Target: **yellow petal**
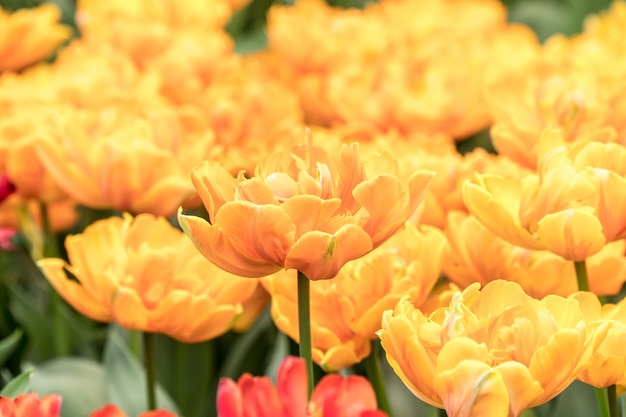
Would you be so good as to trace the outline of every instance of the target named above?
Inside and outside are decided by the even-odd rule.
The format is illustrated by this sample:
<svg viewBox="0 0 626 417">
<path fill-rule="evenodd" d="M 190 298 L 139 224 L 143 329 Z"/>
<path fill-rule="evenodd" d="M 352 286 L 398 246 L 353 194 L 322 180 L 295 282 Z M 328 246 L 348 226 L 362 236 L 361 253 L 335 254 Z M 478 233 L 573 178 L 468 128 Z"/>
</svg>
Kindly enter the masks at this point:
<svg viewBox="0 0 626 417">
<path fill-rule="evenodd" d="M 546 248 L 567 260 L 576 261 L 582 261 L 601 250 L 606 243 L 600 222 L 595 216 L 587 211 L 576 209 L 569 209 L 545 216 L 538 223 L 537 235 Z"/>
<path fill-rule="evenodd" d="M 72 268 L 59 259 L 51 259 L 39 260 L 38 265 L 42 270 L 47 279 L 59 294 L 65 300 L 73 307 L 82 314 L 96 321 L 108 322 L 113 320 L 108 304 L 104 303 L 99 299 L 94 297 L 79 283 L 69 278 L 64 270 L 66 268 L 73 273 Z M 78 280 L 81 277 L 77 276 Z"/>
<path fill-rule="evenodd" d="M 442 399 L 448 416 L 453 417 L 481 417 L 485 416 L 496 417 L 507 417 L 509 413 L 509 401 L 507 388 L 499 373 L 492 369 L 485 363 L 474 360 L 463 360 L 453 369 L 437 373 L 435 380 L 435 388 Z"/>
<path fill-rule="evenodd" d="M 520 206 L 520 187 L 518 181 L 492 175 L 483 175 L 478 177 L 478 183 L 466 182 L 463 186 L 463 199 L 469 211 L 491 232 L 513 244 L 530 249 L 543 249 L 542 245 L 526 230 L 519 225 L 519 220 L 516 216 Z"/>
</svg>

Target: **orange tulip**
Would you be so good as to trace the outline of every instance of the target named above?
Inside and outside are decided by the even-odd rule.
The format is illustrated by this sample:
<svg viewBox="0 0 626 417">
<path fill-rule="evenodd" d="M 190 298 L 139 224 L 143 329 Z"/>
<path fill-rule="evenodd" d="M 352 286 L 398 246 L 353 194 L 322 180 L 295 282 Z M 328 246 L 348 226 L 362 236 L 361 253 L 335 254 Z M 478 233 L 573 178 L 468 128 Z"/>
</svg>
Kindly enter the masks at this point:
<svg viewBox="0 0 626 417">
<path fill-rule="evenodd" d="M 347 263 L 333 280 L 314 281 L 310 283 L 312 347 L 313 360 L 327 371 L 339 370 L 360 362 L 370 354 L 371 341 L 376 338 L 375 332 L 379 329 L 383 312 L 396 304 L 403 295 L 410 295 L 414 306 L 419 307 L 426 300 L 440 275 L 442 254 L 445 238 L 438 229 L 425 227 L 422 231 L 408 223 L 405 228 L 378 248 L 361 258 Z M 297 286 L 296 280 L 280 274 L 262 280 L 272 297 L 272 317 L 278 328 L 295 340 L 299 341 Z"/>
<path fill-rule="evenodd" d="M 588 348 L 586 321 L 578 301 L 551 295 L 539 301 L 525 294 L 518 284 L 501 280 L 490 282 L 480 291 L 477 283 L 454 295 L 449 305 L 426 316 L 412 305 L 408 299 L 402 299 L 393 311 L 386 311 L 383 316 L 382 329 L 378 333 L 390 364 L 405 384 L 417 397 L 434 406 L 444 408 L 450 417 L 492 416 L 517 417 L 525 409 L 543 404 L 562 392 L 579 374 L 588 363 L 591 352 Z"/>
<path fill-rule="evenodd" d="M 22 9 L 12 13 L 8 13 L 0 6 L 0 72 L 7 71 L 16 71 L 50 56 L 60 45 L 71 37 L 73 31 L 69 26 L 58 24 L 61 16 L 60 11 L 56 5 L 51 3 L 44 3 L 32 9 Z"/>
<path fill-rule="evenodd" d="M 322 1 L 302 1 L 290 7 L 273 6 L 268 15 L 268 37 L 270 48 L 278 54 L 292 73 L 292 82 L 301 99 L 307 122 L 326 127 L 362 126 L 371 131 L 384 132 L 396 131 L 408 136 L 415 133 L 446 133 L 458 138 L 464 137 L 486 126 L 490 120 L 482 99 L 482 69 L 487 61 L 492 40 L 506 33 L 506 9 L 496 1 L 437 2 L 389 1 L 370 4 L 362 10 L 333 8 Z M 415 24 L 416 15 L 421 24 Z M 288 35 L 298 32 L 298 37 Z M 349 48 L 337 47 L 349 44 Z"/>
<path fill-rule="evenodd" d="M 304 359 L 289 356 L 283 361 L 278 371 L 276 388 L 267 377 L 254 377 L 247 373 L 241 376 L 238 382 L 225 378 L 220 380 L 217 396 L 217 407 L 218 417 L 244 417 L 248 416 L 265 417 L 302 417 L 313 416 L 336 417 L 386 417 L 385 413 L 377 410 L 376 398 L 370 383 L 363 377 L 354 375 L 346 377 L 337 374 L 327 375 L 322 378 L 314 389 L 310 401 L 307 401 L 307 379 Z"/>
<path fill-rule="evenodd" d="M 578 291 L 575 269 L 572 263 L 548 251 L 534 251 L 516 246 L 495 235 L 473 217 L 460 212 L 453 212 L 449 214 L 446 234 L 448 238 L 443 265 L 443 270 L 447 277 L 463 289 L 476 281 L 483 285 L 498 278 L 516 282 L 521 285 L 526 293 L 536 298 L 541 298 L 551 294 L 566 296 Z M 626 259 L 625 255 L 626 241 L 620 240 L 608 244 L 601 250 L 587 259 L 590 290 L 599 295 L 616 295 L 621 289 L 626 279 Z"/>
<path fill-rule="evenodd" d="M 433 174 L 425 171 L 416 172 L 405 185 L 395 175 L 377 170 L 376 175 L 368 174 L 361 163 L 358 144 L 344 145 L 337 154 L 331 155 L 321 148 L 313 147 L 309 132 L 305 146 L 296 147 L 290 152 L 277 152 L 257 167 L 256 176 L 248 180 L 241 172 L 235 179 L 218 163 L 206 161 L 199 164 L 192 172 L 192 181 L 209 215 L 209 222 L 196 216 L 186 215 L 179 209 L 178 222 L 203 255 L 220 267 L 232 273 L 248 277 L 261 277 L 283 269 L 296 269 L 312 280 L 332 279 L 346 262 L 360 257 L 379 246 L 403 226 L 405 222 L 415 211 Z"/>
<path fill-rule="evenodd" d="M 81 313 L 95 320 L 107 322 L 115 321 L 125 328 L 165 334 L 184 342 L 193 343 L 214 338 L 228 331 L 242 311 L 242 305 L 252 297 L 258 284 L 257 280 L 247 280 L 221 271 L 201 256 L 184 234 L 171 226 L 166 219 L 144 214 L 133 219 L 129 214 L 121 218 L 115 217 L 93 223 L 82 234 L 70 236 L 65 240 L 69 264 L 60 259 L 42 259 L 38 264 L 52 285 L 66 301 Z"/>
<path fill-rule="evenodd" d="M 0 416 L 5 417 L 60 417 L 60 413 L 62 398 L 57 395 L 47 395 L 39 399 L 36 393 L 30 393 L 19 395 L 14 399 L 4 397 L 0 397 Z"/>
<path fill-rule="evenodd" d="M 175 113 L 170 109 L 161 109 L 145 114 L 136 114 L 134 120 L 128 121 L 120 109 L 109 113 L 110 119 L 102 119 L 94 112 L 71 111 L 51 131 L 41 134 L 36 144 L 39 157 L 46 170 L 63 190 L 76 201 L 91 208 L 108 209 L 167 216 L 173 214 L 177 207 L 193 195 L 193 187 L 186 174 L 207 152 L 213 137 L 209 134 L 187 135 L 182 129 Z"/>
<path fill-rule="evenodd" d="M 92 412 L 89 417 L 127 417 L 127 414 L 120 410 L 117 406 L 113 405 L 105 405 L 102 409 Z M 176 414 L 168 411 L 162 410 L 157 410 L 153 411 L 149 411 L 141 413 L 136 417 L 176 417 Z"/>
</svg>

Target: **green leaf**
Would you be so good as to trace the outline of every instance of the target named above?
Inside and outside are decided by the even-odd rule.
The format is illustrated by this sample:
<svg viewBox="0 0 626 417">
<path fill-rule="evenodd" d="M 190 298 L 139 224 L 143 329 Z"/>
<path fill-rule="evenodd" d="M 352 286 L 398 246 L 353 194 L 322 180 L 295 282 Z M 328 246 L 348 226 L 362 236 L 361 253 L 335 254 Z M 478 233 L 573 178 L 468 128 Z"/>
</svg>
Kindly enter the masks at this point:
<svg viewBox="0 0 626 417">
<path fill-rule="evenodd" d="M 51 359 L 54 355 L 54 343 L 52 329 L 49 318 L 35 307 L 38 303 L 34 298 L 24 291 L 14 287 L 9 288 L 11 302 L 10 303 L 10 310 L 16 319 L 24 329 L 28 337 L 29 342 L 36 350 L 37 355 L 40 360 Z"/>
<path fill-rule="evenodd" d="M 146 376 L 142 366 L 131 353 L 126 343 L 123 335 L 125 330 L 116 325 L 111 325 L 104 353 L 105 383 L 105 389 L 107 400 L 116 405 L 130 416 L 135 416 L 148 410 L 147 401 Z M 177 406 L 162 388 L 157 386 L 157 408 L 168 410 L 175 413 L 180 414 Z"/>
<path fill-rule="evenodd" d="M 13 379 L 6 385 L 2 391 L 0 391 L 0 396 L 14 398 L 18 395 L 26 393 L 30 390 L 31 386 L 32 370 L 29 370 L 22 373 Z"/>
<path fill-rule="evenodd" d="M 0 341 L 0 365 L 4 364 L 9 358 L 18 344 L 22 337 L 23 333 L 21 329 L 16 329 L 11 335 L 7 337 Z"/>
<path fill-rule="evenodd" d="M 49 361 L 35 368 L 32 383 L 32 390 L 41 396 L 49 394 L 59 394 L 64 399 L 61 412 L 62 417 L 85 417 L 95 410 L 101 408 L 107 403 L 104 386 L 104 368 L 96 361 L 80 358 L 61 358 Z"/>
<path fill-rule="evenodd" d="M 192 344 L 183 343 L 162 335 L 158 335 L 156 342 L 157 377 L 161 384 L 173 398 L 179 407 L 182 414 L 186 417 L 201 417 L 211 415 L 211 411 L 215 411 L 215 391 L 217 387 L 214 377 L 215 357 L 214 341 Z M 198 401 L 198 398 L 203 398 L 203 401 Z"/>
</svg>

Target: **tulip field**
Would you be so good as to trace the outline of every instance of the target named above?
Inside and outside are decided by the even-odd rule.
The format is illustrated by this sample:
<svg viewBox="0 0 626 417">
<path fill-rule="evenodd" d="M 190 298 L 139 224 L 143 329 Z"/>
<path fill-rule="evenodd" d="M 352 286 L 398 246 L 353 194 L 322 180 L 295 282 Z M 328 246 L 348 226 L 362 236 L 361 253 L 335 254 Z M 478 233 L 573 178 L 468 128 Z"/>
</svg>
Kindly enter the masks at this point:
<svg viewBox="0 0 626 417">
<path fill-rule="evenodd" d="M 626 0 L 0 0 L 0 417 L 626 417 L 626 252 Z"/>
</svg>

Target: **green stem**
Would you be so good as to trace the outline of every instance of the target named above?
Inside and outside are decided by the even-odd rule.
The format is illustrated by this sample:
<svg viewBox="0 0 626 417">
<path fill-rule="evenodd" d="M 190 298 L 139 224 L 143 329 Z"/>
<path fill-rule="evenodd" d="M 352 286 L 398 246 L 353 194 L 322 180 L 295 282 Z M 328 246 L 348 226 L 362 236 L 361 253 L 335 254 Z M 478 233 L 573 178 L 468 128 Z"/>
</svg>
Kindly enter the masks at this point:
<svg viewBox="0 0 626 417">
<path fill-rule="evenodd" d="M 606 393 L 605 389 L 601 388 L 595 388 L 596 397 L 596 401 L 598 405 L 600 417 L 611 417 L 609 406 L 609 402 Z"/>
<path fill-rule="evenodd" d="M 68 323 L 63 314 L 64 301 L 60 295 L 52 288 L 50 288 L 50 303 L 52 314 L 52 321 L 55 331 L 54 344 L 57 356 L 68 356 L 71 351 L 69 331 Z M 42 254 L 44 258 L 59 258 L 60 252 L 56 235 L 51 228 L 48 206 L 45 202 L 40 202 L 40 208 L 43 237 L 43 245 Z"/>
<path fill-rule="evenodd" d="M 60 252 L 56 234 L 52 231 L 51 227 L 49 214 L 47 205 L 44 201 L 40 203 L 40 208 L 42 223 L 42 227 L 44 236 L 43 241 L 43 258 L 57 258 L 60 256 Z"/>
<path fill-rule="evenodd" d="M 315 384 L 314 380 L 312 354 L 311 339 L 310 306 L 310 296 L 309 291 L 310 283 L 308 278 L 298 270 L 298 279 L 297 283 L 298 293 L 298 311 L 299 337 L 300 341 L 299 346 L 300 356 L 305 360 L 308 380 L 308 399 L 310 399 Z"/>
<path fill-rule="evenodd" d="M 379 409 L 385 412 L 388 417 L 392 417 L 390 404 L 388 399 L 381 366 L 379 354 L 377 347 L 377 343 L 373 342 L 371 344 L 371 352 L 369 356 L 365 358 L 364 363 L 366 374 L 375 391 Z"/>
<path fill-rule="evenodd" d="M 611 417 L 618 417 L 618 407 L 616 391 L 616 385 L 614 384 L 607 388 L 608 399 L 608 403 L 610 414 Z"/>
<path fill-rule="evenodd" d="M 581 261 L 575 261 L 574 264 L 578 286 L 578 291 L 589 291 L 589 284 L 587 271 L 586 264 L 585 260 Z"/>
<path fill-rule="evenodd" d="M 143 339 L 144 359 L 146 374 L 147 395 L 148 403 L 148 410 L 156 410 L 157 406 L 156 401 L 156 386 L 155 363 L 155 337 L 153 333 L 147 332 L 143 332 Z"/>
</svg>

